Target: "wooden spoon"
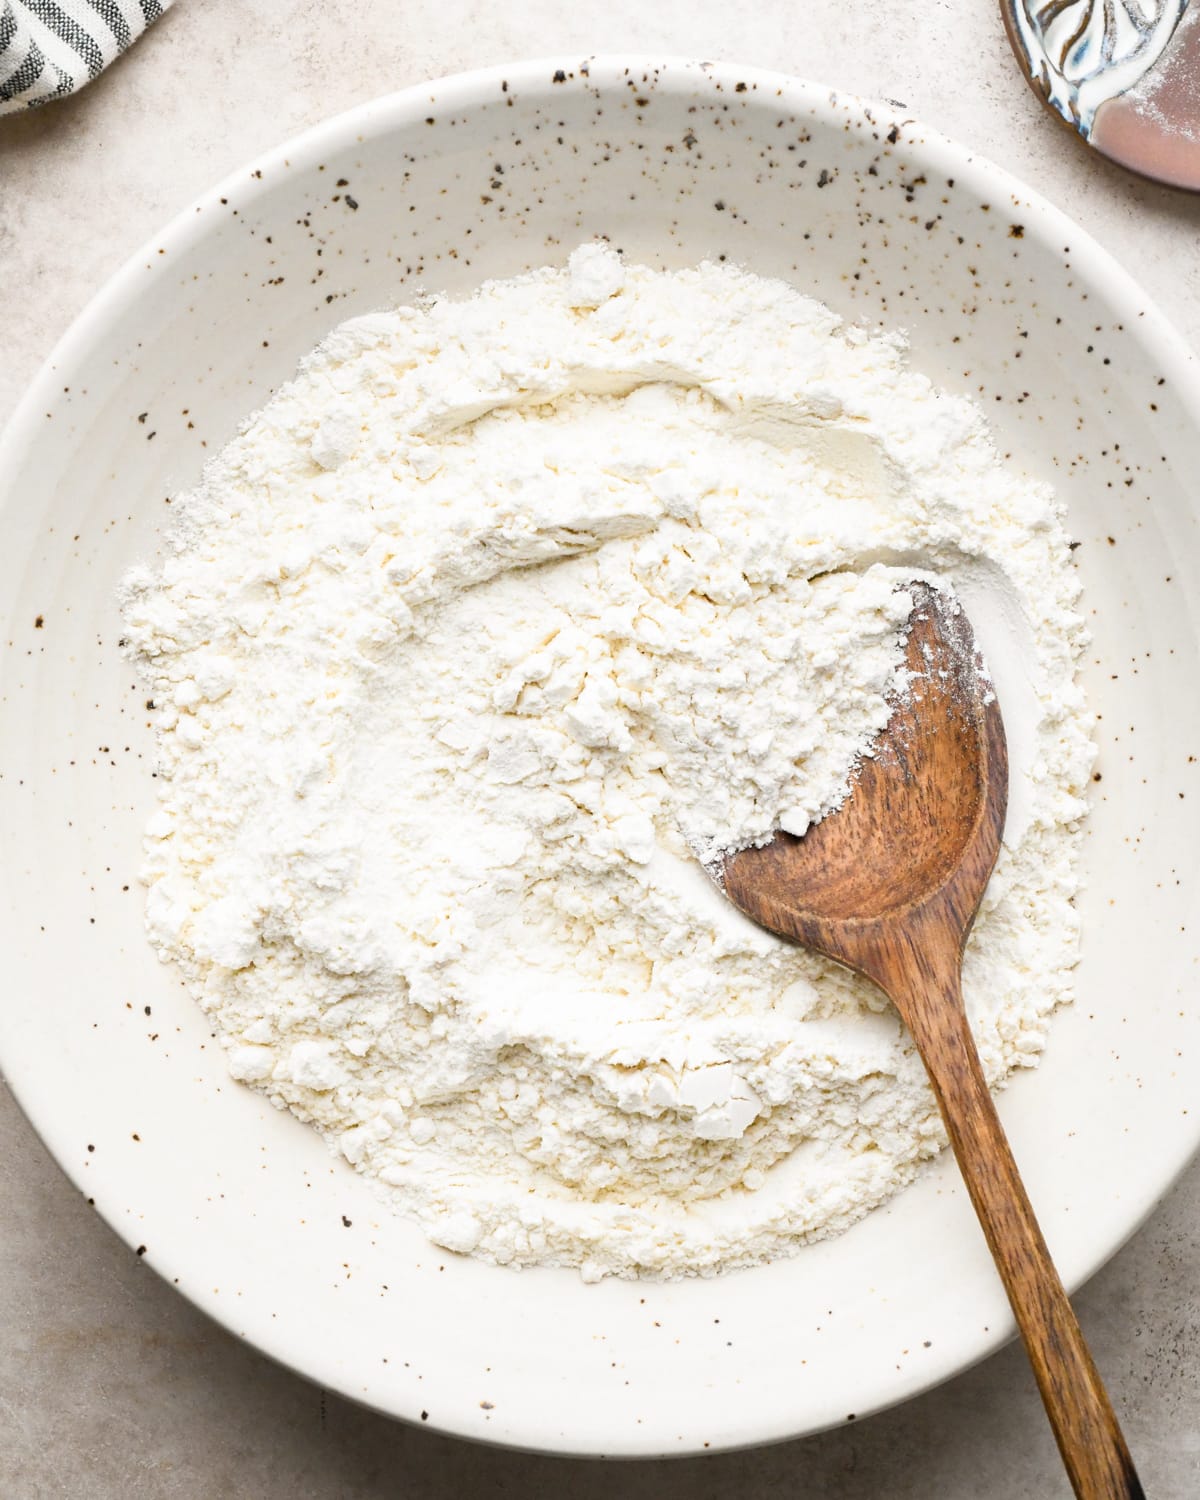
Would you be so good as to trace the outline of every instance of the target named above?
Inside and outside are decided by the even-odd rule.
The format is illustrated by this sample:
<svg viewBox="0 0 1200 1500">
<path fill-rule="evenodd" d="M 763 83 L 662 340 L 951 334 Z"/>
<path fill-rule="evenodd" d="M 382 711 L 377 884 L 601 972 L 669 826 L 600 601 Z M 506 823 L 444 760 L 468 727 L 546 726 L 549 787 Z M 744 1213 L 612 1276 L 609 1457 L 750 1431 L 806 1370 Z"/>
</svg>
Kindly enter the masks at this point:
<svg viewBox="0 0 1200 1500">
<path fill-rule="evenodd" d="M 728 856 L 722 871 L 725 893 L 745 914 L 774 933 L 808 947 L 870 978 L 888 995 L 910 1031 L 924 1062 L 958 1163 L 1004 1285 L 1075 1493 L 1082 1500 L 1145 1500 L 1122 1433 L 1033 1213 L 982 1071 L 960 993 L 963 948 L 997 857 L 1007 803 L 1007 753 L 1000 708 L 976 654 L 971 626 L 955 600 L 918 581 L 906 652 L 909 687 L 894 706 L 891 722 L 859 769 L 846 802 L 799 838 L 779 832 L 768 844 Z"/>
</svg>

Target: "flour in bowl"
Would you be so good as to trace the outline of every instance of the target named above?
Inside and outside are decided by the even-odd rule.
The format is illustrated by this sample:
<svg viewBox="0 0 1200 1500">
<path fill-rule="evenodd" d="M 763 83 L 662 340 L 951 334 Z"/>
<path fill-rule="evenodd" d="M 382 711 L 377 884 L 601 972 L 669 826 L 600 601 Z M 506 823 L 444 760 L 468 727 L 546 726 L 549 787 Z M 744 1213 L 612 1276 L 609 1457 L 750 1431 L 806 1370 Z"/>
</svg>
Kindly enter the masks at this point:
<svg viewBox="0 0 1200 1500">
<path fill-rule="evenodd" d="M 1009 731 L 1014 780 L 1006 841 L 966 957 L 965 993 L 989 1078 L 1035 1062 L 1077 956 L 1075 849 L 1092 749 L 1075 670 L 1083 636 L 1067 542 L 1053 496 L 1000 464 L 978 411 L 905 368 L 902 340 L 853 328 L 788 286 L 718 264 L 659 274 L 590 243 L 567 266 L 484 286 L 476 296 L 358 318 L 337 329 L 183 496 L 163 560 L 130 576 L 121 596 L 126 631 L 157 706 L 160 804 L 147 833 L 148 932 L 163 958 L 178 963 L 226 1049 L 230 1072 L 313 1125 L 440 1245 L 509 1265 L 577 1265 L 585 1276 L 707 1273 L 762 1261 L 844 1228 L 905 1183 L 944 1140 L 919 1059 L 886 1001 L 865 982 L 758 929 L 725 902 L 701 862 L 816 819 L 843 799 L 854 764 L 889 718 L 914 567 L 959 588 L 993 668 Z"/>
</svg>

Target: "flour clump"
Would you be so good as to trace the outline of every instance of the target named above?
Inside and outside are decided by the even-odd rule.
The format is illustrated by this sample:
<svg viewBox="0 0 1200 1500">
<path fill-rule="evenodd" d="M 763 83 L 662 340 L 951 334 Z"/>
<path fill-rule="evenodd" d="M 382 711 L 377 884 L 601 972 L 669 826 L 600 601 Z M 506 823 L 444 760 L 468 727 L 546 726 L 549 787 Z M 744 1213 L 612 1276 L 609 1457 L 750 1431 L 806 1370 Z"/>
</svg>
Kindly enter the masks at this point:
<svg viewBox="0 0 1200 1500">
<path fill-rule="evenodd" d="M 1068 998 L 1077 948 L 1075 845 L 1092 751 L 1075 669 L 1083 635 L 1062 521 L 1051 493 L 1001 465 L 977 409 L 907 369 L 900 339 L 855 328 L 791 288 L 721 264 L 659 274 L 590 243 L 559 268 L 342 324 L 209 466 L 155 563 L 128 576 L 121 598 L 126 633 L 156 704 L 160 804 L 146 832 L 147 930 L 213 1021 L 233 1075 L 311 1123 L 441 1246 L 508 1265 L 577 1265 L 585 1276 L 707 1274 L 768 1259 L 847 1226 L 906 1182 L 944 1140 L 919 1059 L 889 1006 L 869 984 L 756 928 L 722 899 L 703 866 L 785 828 L 798 834 L 841 802 L 897 691 L 913 573 L 932 574 L 964 598 L 997 682 L 1014 760 L 1010 826 L 965 963 L 965 994 L 990 1080 L 1037 1060 L 1050 1012 Z"/>
</svg>

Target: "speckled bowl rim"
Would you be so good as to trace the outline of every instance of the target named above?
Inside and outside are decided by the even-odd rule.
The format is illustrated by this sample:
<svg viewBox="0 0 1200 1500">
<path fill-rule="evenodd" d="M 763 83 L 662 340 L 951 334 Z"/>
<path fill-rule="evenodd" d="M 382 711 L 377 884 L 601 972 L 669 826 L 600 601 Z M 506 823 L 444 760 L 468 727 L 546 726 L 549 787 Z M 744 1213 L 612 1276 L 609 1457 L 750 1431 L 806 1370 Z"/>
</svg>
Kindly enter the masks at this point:
<svg viewBox="0 0 1200 1500">
<path fill-rule="evenodd" d="M 354 107 L 309 128 L 234 170 L 172 218 L 165 229 L 145 241 L 92 297 L 54 347 L 0 433 L 0 473 L 14 472 L 18 458 L 36 444 L 47 399 L 61 388 L 62 374 L 144 292 L 147 269 L 165 248 L 164 266 L 206 237 L 210 221 L 206 212 L 234 194 L 245 205 L 268 193 L 274 168 L 309 169 L 345 145 L 422 121 L 434 92 L 440 108 L 471 108 L 492 97 L 503 81 L 524 92 L 548 94 L 555 71 L 591 67 L 657 73 L 657 87 L 678 85 L 699 74 L 709 83 L 748 84 L 818 114 L 849 106 L 888 117 L 898 108 L 774 70 L 683 57 L 620 53 L 544 57 L 486 67 L 421 82 Z M 1200 431 L 1200 360 L 1136 281 L 1085 229 L 1007 170 L 905 113 L 909 150 L 934 169 L 995 195 L 1007 191 L 1021 198 L 1027 231 L 1036 222 L 1052 240 L 1069 235 L 1074 269 L 1090 285 L 1102 285 L 1114 306 L 1124 311 L 1170 381 L 1192 425 Z M 181 1293 L 235 1336 L 246 1340 L 281 1365 L 384 1414 L 419 1425 L 415 1414 L 376 1404 L 356 1394 L 332 1359 L 274 1324 L 255 1328 L 253 1314 L 243 1306 L 235 1319 L 230 1306 L 198 1289 L 180 1287 Z M 1133 1236 L 1200 1150 L 1199 1110 L 1128 1189 L 1129 1213 L 1122 1230 L 1064 1269 L 1069 1289 L 1076 1290 Z M 958 1347 L 946 1341 L 897 1397 L 858 1407 L 860 1418 L 919 1395 L 975 1365 L 1014 1337 L 1012 1320 L 972 1334 Z M 75 1166 L 73 1145 L 59 1136 L 51 1095 L 39 1091 L 36 1081 L 9 1073 L 1 1055 L 0 1063 L 15 1099 L 70 1180 L 85 1194 L 88 1184 Z M 600 1444 L 567 1448 L 545 1441 L 496 1437 L 495 1444 L 532 1451 L 618 1457 L 689 1456 L 700 1447 L 636 1446 L 623 1431 L 611 1447 Z M 830 1425 L 799 1421 L 720 1436 L 709 1451 L 745 1448 L 810 1435 Z M 428 1423 L 442 1432 L 489 1444 L 489 1437 L 452 1420 Z M 105 1214 L 106 1223 L 132 1247 L 139 1236 L 127 1221 Z M 154 1271 L 170 1284 L 173 1266 L 166 1245 L 153 1262 Z"/>
</svg>

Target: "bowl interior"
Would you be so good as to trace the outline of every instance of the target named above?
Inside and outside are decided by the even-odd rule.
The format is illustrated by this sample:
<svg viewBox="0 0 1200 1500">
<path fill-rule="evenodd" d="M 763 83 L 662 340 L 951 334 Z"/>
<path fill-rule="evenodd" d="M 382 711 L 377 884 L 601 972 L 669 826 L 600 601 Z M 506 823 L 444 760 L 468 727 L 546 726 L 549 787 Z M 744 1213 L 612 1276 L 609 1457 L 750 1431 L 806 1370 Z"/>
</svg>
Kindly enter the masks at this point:
<svg viewBox="0 0 1200 1500">
<path fill-rule="evenodd" d="M 502 1272 L 433 1248 L 309 1131 L 228 1079 L 203 1017 L 144 942 L 138 874 L 141 828 L 152 805 L 152 737 L 142 694 L 122 653 L 114 589 L 126 567 L 154 551 L 170 501 L 325 332 L 348 315 L 562 260 L 581 239 L 603 234 L 632 258 L 668 268 L 720 256 L 789 280 L 846 315 L 909 330 L 915 367 L 983 404 L 1012 465 L 1055 484 L 1068 502 L 1095 640 L 1086 671 L 1102 749 L 1086 846 L 1085 945 L 1075 1008 L 1056 1019 L 1042 1066 L 1007 1089 L 1000 1108 L 1064 1278 L 1076 1283 L 1111 1253 L 1164 1191 L 1196 1145 L 1198 1062 L 1191 905 L 1200 848 L 1200 656 L 1190 600 L 1200 594 L 1195 515 L 1187 487 L 1200 465 L 1195 372 L 1143 295 L 1081 232 L 998 170 L 887 110 L 752 69 L 601 61 L 520 65 L 411 90 L 321 127 L 238 175 L 181 217 L 104 291 L 60 347 L 3 439 L 0 697 L 0 927 L 11 979 L 0 1019 L 0 1064 L 59 1160 L 114 1227 L 163 1274 L 232 1329 L 326 1385 L 400 1416 L 484 1439 L 573 1452 L 687 1452 L 809 1432 L 906 1397 L 978 1358 L 1012 1331 L 1006 1307 L 952 1164 L 946 1160 L 846 1235 L 767 1268 L 702 1282 L 583 1285 L 572 1272 Z"/>
</svg>

